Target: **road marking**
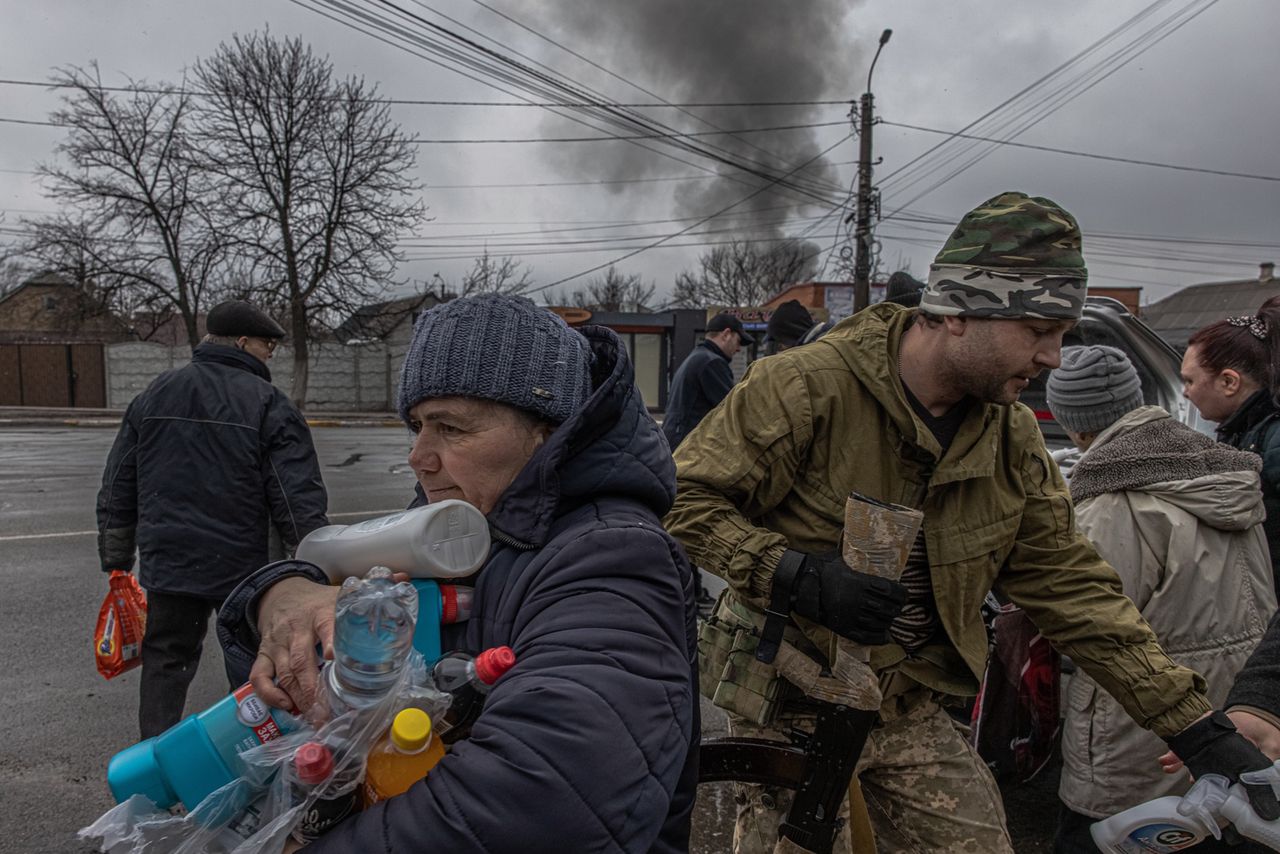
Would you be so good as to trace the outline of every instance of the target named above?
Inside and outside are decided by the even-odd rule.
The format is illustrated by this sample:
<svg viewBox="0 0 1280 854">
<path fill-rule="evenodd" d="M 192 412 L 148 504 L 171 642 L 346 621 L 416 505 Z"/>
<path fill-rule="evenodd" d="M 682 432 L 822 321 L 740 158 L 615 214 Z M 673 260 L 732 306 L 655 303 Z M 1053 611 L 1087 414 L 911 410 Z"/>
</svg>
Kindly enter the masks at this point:
<svg viewBox="0 0 1280 854">
<path fill-rule="evenodd" d="M 64 537 L 91 536 L 96 536 L 98 532 L 94 530 L 78 531 L 20 535 L 6 535 L 0 536 L 0 542 L 44 539 Z M 363 516 L 371 518 L 402 512 L 403 508 L 391 510 L 367 511 L 355 511 L 327 514 L 330 519 Z"/>
</svg>

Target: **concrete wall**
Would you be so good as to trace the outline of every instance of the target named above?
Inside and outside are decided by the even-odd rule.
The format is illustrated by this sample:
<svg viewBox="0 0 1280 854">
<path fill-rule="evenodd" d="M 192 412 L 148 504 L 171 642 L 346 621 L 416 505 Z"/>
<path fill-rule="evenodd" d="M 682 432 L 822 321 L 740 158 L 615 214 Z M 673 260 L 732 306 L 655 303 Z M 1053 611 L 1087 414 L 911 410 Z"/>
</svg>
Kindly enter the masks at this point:
<svg viewBox="0 0 1280 854">
<path fill-rule="evenodd" d="M 190 360 L 190 347 L 172 347 L 150 342 L 129 342 L 104 346 L 108 408 L 122 409 L 157 376 L 167 370 L 186 365 Z"/>
<path fill-rule="evenodd" d="M 393 409 L 395 386 L 408 342 L 391 341 L 348 346 L 336 344 L 312 345 L 308 389 L 307 411 L 357 411 L 386 412 Z M 111 408 L 124 408 L 160 373 L 190 363 L 189 347 L 169 347 L 148 341 L 106 345 L 107 405 Z M 280 346 L 269 364 L 273 384 L 287 393 L 291 390 L 293 375 L 293 352 L 291 347 Z"/>
</svg>

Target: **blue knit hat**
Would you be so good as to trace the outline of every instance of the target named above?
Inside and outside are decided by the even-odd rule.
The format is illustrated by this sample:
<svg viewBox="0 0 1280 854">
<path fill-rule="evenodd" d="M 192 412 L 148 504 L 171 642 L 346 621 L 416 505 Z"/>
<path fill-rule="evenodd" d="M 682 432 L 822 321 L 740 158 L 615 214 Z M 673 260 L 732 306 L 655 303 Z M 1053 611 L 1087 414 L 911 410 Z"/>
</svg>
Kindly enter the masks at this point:
<svg viewBox="0 0 1280 854">
<path fill-rule="evenodd" d="M 399 414 L 407 423 L 409 409 L 425 399 L 452 396 L 487 399 L 530 411 L 558 425 L 580 408 L 591 393 L 590 369 L 591 355 L 588 341 L 556 315 L 523 297 L 487 294 L 450 300 L 427 311 L 418 319 L 401 374 L 397 403 Z"/>
<path fill-rule="evenodd" d="M 1077 433 L 1096 433 L 1107 428 L 1129 412 L 1142 406 L 1144 402 L 1142 387 L 1137 372 L 1123 351 L 1106 345 L 1063 347 L 1060 366 L 1051 372 L 1046 384 L 1046 401 L 1053 416 L 1063 427 Z"/>
</svg>

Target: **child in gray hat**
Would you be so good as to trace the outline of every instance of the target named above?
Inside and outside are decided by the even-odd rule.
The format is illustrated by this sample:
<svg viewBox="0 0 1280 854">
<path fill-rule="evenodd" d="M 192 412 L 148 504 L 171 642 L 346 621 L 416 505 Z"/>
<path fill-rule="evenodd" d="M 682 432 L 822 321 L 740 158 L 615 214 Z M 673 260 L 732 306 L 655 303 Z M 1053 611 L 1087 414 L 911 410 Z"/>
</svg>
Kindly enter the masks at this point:
<svg viewBox="0 0 1280 854">
<path fill-rule="evenodd" d="M 1173 660 L 1201 673 L 1207 679 L 1209 700 L 1220 707 L 1235 676 L 1265 629 L 1265 617 L 1275 610 L 1258 477 L 1261 460 L 1194 431 L 1157 406 L 1144 406 L 1139 378 L 1124 352 L 1110 346 L 1067 347 L 1047 383 L 1048 408 L 1084 452 L 1072 473 L 1070 486 L 1079 529 L 1117 571 L 1125 593 L 1133 600 Z M 1059 792 L 1063 804 L 1055 850 L 1089 850 L 1089 826 L 1097 820 L 1158 796 L 1184 793 L 1191 782 L 1185 774 L 1163 775 L 1153 758 L 1163 753 L 1164 742 L 1129 719 L 1115 700 L 1082 670 L 1071 679 L 1062 745 L 1064 765 Z"/>
</svg>

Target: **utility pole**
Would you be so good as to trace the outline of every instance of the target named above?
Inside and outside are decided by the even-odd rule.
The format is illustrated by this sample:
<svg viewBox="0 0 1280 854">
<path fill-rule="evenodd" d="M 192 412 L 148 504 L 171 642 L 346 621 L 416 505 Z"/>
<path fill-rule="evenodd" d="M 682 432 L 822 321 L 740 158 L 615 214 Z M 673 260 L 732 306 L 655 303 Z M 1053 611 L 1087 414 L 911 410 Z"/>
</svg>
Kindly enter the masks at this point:
<svg viewBox="0 0 1280 854">
<path fill-rule="evenodd" d="M 881 51 L 891 36 L 893 30 L 885 28 L 879 40 L 879 44 L 868 73 L 867 87 L 860 100 L 860 146 L 858 168 L 858 193 L 856 211 L 854 287 L 853 311 L 857 312 L 870 305 L 870 268 L 871 221 L 875 192 L 872 185 L 872 130 L 874 122 L 874 99 L 871 89 L 871 76 Z"/>
</svg>

